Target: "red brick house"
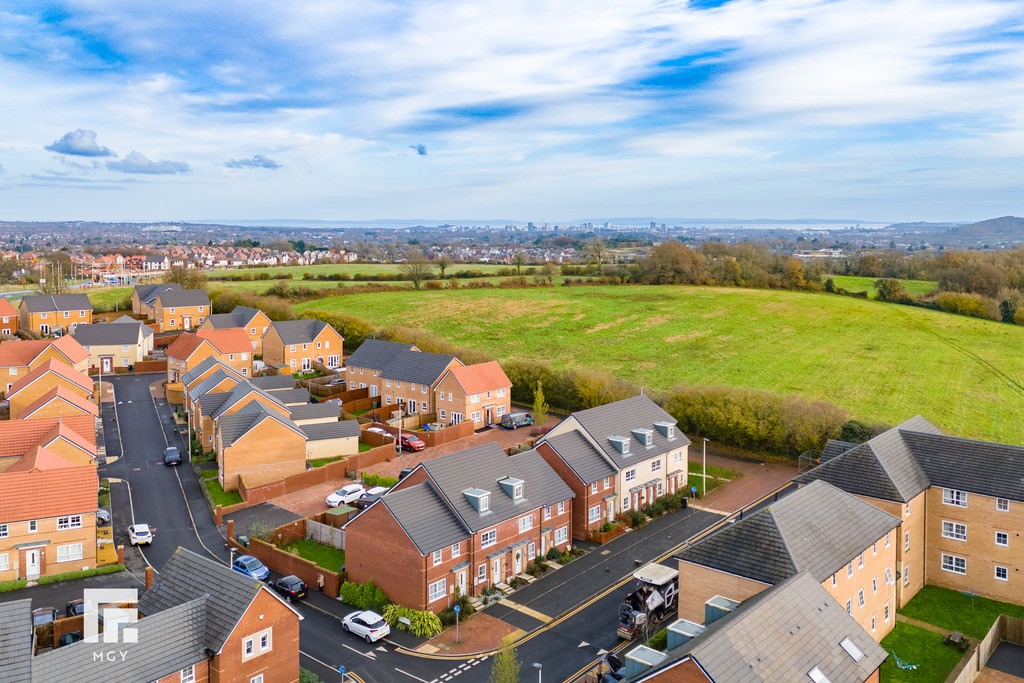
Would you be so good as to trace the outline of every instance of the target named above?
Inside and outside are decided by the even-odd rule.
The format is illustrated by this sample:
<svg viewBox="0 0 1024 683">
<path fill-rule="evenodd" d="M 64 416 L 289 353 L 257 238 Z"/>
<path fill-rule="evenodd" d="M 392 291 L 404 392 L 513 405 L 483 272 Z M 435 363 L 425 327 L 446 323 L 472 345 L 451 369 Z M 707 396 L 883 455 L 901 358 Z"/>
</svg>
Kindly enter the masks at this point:
<svg viewBox="0 0 1024 683">
<path fill-rule="evenodd" d="M 352 581 L 361 582 L 372 579 L 395 603 L 436 612 L 450 606 L 457 588 L 462 594 L 477 595 L 524 572 L 529 561 L 544 556 L 550 548 L 567 549 L 571 540 L 570 489 L 534 450 L 508 457 L 497 444 L 490 443 L 421 463 L 381 499 L 345 525 L 346 568 Z"/>
<path fill-rule="evenodd" d="M 480 429 L 487 425 L 500 423 L 502 416 L 510 411 L 511 390 L 512 384 L 496 360 L 467 366 L 453 365 L 435 385 L 436 407 L 439 421 L 449 424 L 456 424 L 466 420 L 474 421 L 474 429 Z"/>
</svg>

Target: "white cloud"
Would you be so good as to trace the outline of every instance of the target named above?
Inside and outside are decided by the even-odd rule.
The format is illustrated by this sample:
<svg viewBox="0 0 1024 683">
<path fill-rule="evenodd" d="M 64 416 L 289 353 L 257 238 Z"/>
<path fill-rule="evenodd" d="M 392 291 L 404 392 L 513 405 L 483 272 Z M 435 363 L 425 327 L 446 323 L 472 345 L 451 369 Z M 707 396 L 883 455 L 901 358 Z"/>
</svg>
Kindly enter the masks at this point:
<svg viewBox="0 0 1024 683">
<path fill-rule="evenodd" d="M 188 163 L 164 160 L 156 161 L 150 160 L 144 155 L 136 151 L 131 151 L 124 159 L 113 161 L 108 161 L 106 165 L 108 169 L 125 173 L 161 175 L 187 173 L 191 170 Z"/>
</svg>

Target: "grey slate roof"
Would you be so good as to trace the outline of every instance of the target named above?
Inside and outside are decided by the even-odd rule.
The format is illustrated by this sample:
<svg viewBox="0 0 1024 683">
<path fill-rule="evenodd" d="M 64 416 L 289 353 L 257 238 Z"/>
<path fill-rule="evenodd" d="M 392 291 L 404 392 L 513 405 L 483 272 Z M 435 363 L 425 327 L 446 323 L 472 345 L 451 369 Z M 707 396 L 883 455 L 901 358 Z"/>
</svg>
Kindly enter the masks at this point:
<svg viewBox="0 0 1024 683">
<path fill-rule="evenodd" d="M 257 388 L 247 381 L 238 384 L 227 392 L 227 396 L 223 404 L 211 414 L 212 419 L 217 419 L 227 410 L 245 398 L 253 394 L 257 394 L 284 408 L 284 404 L 281 400 L 267 392 Z"/>
<path fill-rule="evenodd" d="M 314 441 L 338 438 L 358 437 L 360 433 L 359 424 L 357 420 L 342 421 L 304 425 L 299 425 L 299 429 L 306 435 L 307 440 Z"/>
<path fill-rule="evenodd" d="M 679 559 L 770 584 L 777 583 L 797 572 L 808 571 L 821 583 L 901 523 L 899 519 L 823 481 L 816 481 L 795 491 L 751 516 L 737 521 L 687 548 L 677 555 Z"/>
<path fill-rule="evenodd" d="M 156 284 L 138 285 L 134 287 L 140 301 L 149 304 L 153 304 L 158 294 L 163 291 L 176 290 L 180 291 L 182 289 L 180 283 L 171 283 L 167 284 L 161 283 Z"/>
<path fill-rule="evenodd" d="M 152 336 L 154 333 L 154 329 L 147 325 L 140 323 L 142 322 L 128 315 L 123 315 L 109 322 L 112 324 L 142 324 L 143 334 L 144 337 Z"/>
<path fill-rule="evenodd" d="M 209 602 L 205 620 L 205 642 L 208 649 L 215 653 L 220 651 L 228 637 L 264 585 L 260 582 L 233 570 L 228 566 L 203 557 L 179 546 L 154 582 L 140 598 L 137 608 L 142 615 L 155 615 L 163 611 L 208 595 L 212 598 Z M 146 616 L 140 623 L 152 617 Z"/>
<path fill-rule="evenodd" d="M 1024 448 L 1001 444 L 919 432 L 902 431 L 903 437 L 932 486 L 957 489 L 973 493 L 1024 502 Z"/>
<path fill-rule="evenodd" d="M 137 621 L 138 643 L 118 643 L 116 649 L 127 654 L 117 665 L 105 665 L 102 680 L 112 683 L 133 683 L 156 680 L 177 672 L 189 665 L 208 659 L 207 625 L 216 607 L 217 599 L 207 594 L 166 609 Z M 37 656 L 33 662 L 32 681 L 43 682 L 81 680 L 84 672 L 94 670 L 93 655 L 100 645 L 80 641 Z"/>
<path fill-rule="evenodd" d="M 829 439 L 822 451 L 820 458 L 820 462 L 824 462 L 831 459 L 836 456 L 846 452 L 858 446 L 859 444 L 837 440 Z"/>
<path fill-rule="evenodd" d="M 579 431 L 572 431 L 549 438 L 545 440 L 576 474 L 584 484 L 590 484 L 616 474 L 617 471 L 599 451 Z"/>
<path fill-rule="evenodd" d="M 713 681 L 739 683 L 809 681 L 808 673 L 816 666 L 832 683 L 861 683 L 869 678 L 887 657 L 887 653 L 808 572 L 801 572 L 777 586 L 747 600 L 731 613 L 710 624 L 706 631 L 668 654 L 669 658 L 647 671 L 626 681 L 638 683 L 671 668 L 688 656 L 694 658 Z M 865 654 L 859 663 L 839 645 L 847 637 Z"/>
<path fill-rule="evenodd" d="M 166 290 L 157 294 L 157 297 L 164 307 L 179 307 L 210 306 L 210 301 L 206 290 Z"/>
<path fill-rule="evenodd" d="M 205 393 L 197 394 L 196 400 L 200 408 L 201 414 L 208 416 L 212 416 L 214 412 L 218 410 L 229 398 L 230 392 L 224 391 L 225 392 Z"/>
<path fill-rule="evenodd" d="M 264 375 L 266 376 L 254 377 L 249 380 L 253 385 L 266 391 L 270 391 L 282 389 L 290 389 L 295 387 L 295 379 L 290 375 Z"/>
<path fill-rule="evenodd" d="M 535 449 L 509 457 L 496 443 L 492 442 L 420 463 L 436 487 L 466 528 L 475 532 L 516 517 L 536 508 L 550 505 L 573 498 L 573 492 Z M 463 492 L 471 487 L 490 492 L 490 509 L 483 513 L 478 513 Z M 497 483 L 508 476 L 524 481 L 524 499 L 516 502 Z"/>
<path fill-rule="evenodd" d="M 307 389 L 300 387 L 300 388 L 260 390 L 284 405 L 291 404 L 302 404 L 309 401 L 309 393 Z"/>
<path fill-rule="evenodd" d="M 33 653 L 32 645 L 34 632 L 31 613 L 33 604 L 29 598 L 15 601 L 0 603 L 0 671 L 5 682 L 14 683 L 26 683 L 32 679 Z"/>
<path fill-rule="evenodd" d="M 668 422 L 676 426 L 677 420 L 657 405 L 647 395 L 640 395 L 574 413 L 567 420 L 574 418 L 583 429 L 618 469 L 624 469 L 639 461 L 645 460 L 689 444 L 690 440 L 676 427 L 674 440 L 667 439 L 654 425 L 659 422 Z M 647 448 L 631 431 L 639 428 L 653 430 L 653 445 Z M 620 454 L 610 440 L 613 435 L 630 439 L 629 455 Z"/>
<path fill-rule="evenodd" d="M 78 343 L 84 346 L 122 345 L 135 345 L 146 336 L 143 332 L 140 336 L 140 328 L 147 327 L 137 320 L 134 325 L 119 322 L 109 323 L 81 324 L 77 326 L 73 336 Z M 148 328 L 151 334 L 153 328 Z"/>
<path fill-rule="evenodd" d="M 305 404 L 297 405 L 290 408 L 290 416 L 292 420 L 297 422 L 301 420 L 320 419 L 331 417 L 335 419 L 339 419 L 341 412 L 341 406 L 329 403 L 307 403 Z"/>
<path fill-rule="evenodd" d="M 218 369 L 205 379 L 190 389 L 188 393 L 190 399 L 194 400 L 205 394 L 225 380 L 233 378 L 236 382 L 236 385 L 244 380 L 241 376 L 233 373 L 229 373 L 222 369 Z"/>
<path fill-rule="evenodd" d="M 258 401 L 252 401 L 235 413 L 221 417 L 218 421 L 222 445 L 228 448 L 250 431 L 267 419 L 273 420 L 291 429 L 300 435 L 305 436 L 300 427 L 289 419 L 268 408 L 262 403 Z"/>
<path fill-rule="evenodd" d="M 381 376 L 387 378 L 419 384 L 432 385 L 440 378 L 452 361 L 462 364 L 458 359 L 450 355 L 407 350 L 398 352 L 385 367 L 381 369 Z"/>
<path fill-rule="evenodd" d="M 414 486 L 384 494 L 377 503 L 385 506 L 405 531 L 422 555 L 427 555 L 439 549 L 467 540 L 470 535 L 450 509 L 438 495 L 428 480 Z"/>
<path fill-rule="evenodd" d="M 93 306 L 85 293 L 75 293 L 73 294 L 41 295 L 27 295 L 23 297 L 22 301 L 30 313 L 62 311 L 67 310 L 93 310 Z"/>
<path fill-rule="evenodd" d="M 415 349 L 414 345 L 373 339 L 367 339 L 350 355 L 345 364 L 350 366 L 381 370 L 400 352 Z"/>
<path fill-rule="evenodd" d="M 222 313 L 220 314 L 211 314 L 206 319 L 212 327 L 214 329 L 225 329 L 241 327 L 231 313 Z"/>
<path fill-rule="evenodd" d="M 181 379 L 186 386 L 191 383 L 197 378 L 212 367 L 217 366 L 232 373 L 238 374 L 237 371 L 213 356 L 210 356 L 205 359 L 194 368 L 183 375 Z"/>
<path fill-rule="evenodd" d="M 300 344 L 313 342 L 318 334 L 322 332 L 324 328 L 329 327 L 328 323 L 318 320 L 303 318 L 298 320 L 272 322 L 272 326 L 277 332 L 284 344 Z"/>
</svg>

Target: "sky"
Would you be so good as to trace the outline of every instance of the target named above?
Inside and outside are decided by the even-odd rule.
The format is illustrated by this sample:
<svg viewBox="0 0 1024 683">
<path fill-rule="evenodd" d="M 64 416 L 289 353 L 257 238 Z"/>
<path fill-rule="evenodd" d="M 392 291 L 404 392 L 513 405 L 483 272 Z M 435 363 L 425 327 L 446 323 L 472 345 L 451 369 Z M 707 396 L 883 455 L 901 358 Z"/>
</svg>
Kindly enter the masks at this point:
<svg viewBox="0 0 1024 683">
<path fill-rule="evenodd" d="M 1024 0 L 540 0 L 485 2 L 343 0 L 126 2 L 117 0 L 39 3 L 8 0 L 0 9 L 0 220 L 352 220 L 393 219 L 569 221 L 590 216 L 636 216 L 854 219 L 868 221 L 970 221 L 1024 212 Z"/>
</svg>

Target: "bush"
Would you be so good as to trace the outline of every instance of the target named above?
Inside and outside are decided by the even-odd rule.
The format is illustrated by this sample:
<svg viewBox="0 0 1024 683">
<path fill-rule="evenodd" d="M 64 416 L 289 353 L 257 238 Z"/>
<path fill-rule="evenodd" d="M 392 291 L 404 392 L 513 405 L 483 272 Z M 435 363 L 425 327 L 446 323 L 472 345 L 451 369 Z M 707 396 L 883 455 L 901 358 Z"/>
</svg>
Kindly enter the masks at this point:
<svg viewBox="0 0 1024 683">
<path fill-rule="evenodd" d="M 323 683 L 322 679 L 321 679 L 313 672 L 304 668 L 300 668 L 299 683 Z"/>
<path fill-rule="evenodd" d="M 605 523 L 601 525 L 600 530 L 601 533 L 606 533 L 612 530 L 615 526 L 610 522 L 606 521 Z"/>
<path fill-rule="evenodd" d="M 399 480 L 396 478 L 384 476 L 372 473 L 364 473 L 362 476 L 362 483 L 368 488 L 379 486 L 390 488 L 397 484 Z"/>
<path fill-rule="evenodd" d="M 340 596 L 343 602 L 361 610 L 372 610 L 380 613 L 389 602 L 387 595 L 370 580 L 362 584 L 347 582 L 343 583 L 340 589 Z"/>
<path fill-rule="evenodd" d="M 645 525 L 647 521 L 647 515 L 642 511 L 635 509 L 627 510 L 624 515 L 628 521 L 631 528 L 639 528 Z"/>
<path fill-rule="evenodd" d="M 267 542 L 269 542 L 274 529 L 269 523 L 262 521 L 254 521 L 247 526 L 246 533 L 250 539 L 258 539 Z"/>
<path fill-rule="evenodd" d="M 550 561 L 555 561 L 561 556 L 561 552 L 556 548 L 552 547 L 546 552 L 545 558 Z"/>
<path fill-rule="evenodd" d="M 391 603 L 384 607 L 382 615 L 387 622 L 394 628 L 410 632 L 414 636 L 428 638 L 440 633 L 443 628 L 441 619 L 436 615 L 428 611 L 421 611 Z M 401 621 L 402 617 L 408 619 L 411 624 L 407 625 Z"/>
<path fill-rule="evenodd" d="M 27 583 L 27 579 L 17 579 L 13 580 L 0 582 L 0 593 L 20 589 L 26 587 Z"/>
<path fill-rule="evenodd" d="M 845 422 L 842 426 L 839 438 L 840 440 L 852 443 L 863 443 L 887 430 L 889 426 L 882 423 L 866 423 L 856 419 Z"/>
<path fill-rule="evenodd" d="M 978 294 L 971 294 L 951 292 L 943 292 L 936 297 L 936 303 L 941 310 L 948 312 L 966 316 L 994 320 L 1001 320 L 997 302 L 991 298 Z"/>
<path fill-rule="evenodd" d="M 647 645 L 649 647 L 656 650 L 663 651 L 667 648 L 667 629 L 662 629 L 648 640 Z"/>
<path fill-rule="evenodd" d="M 341 313 L 337 313 L 317 310 L 309 310 L 304 312 L 304 317 L 319 320 L 330 324 L 344 339 L 344 345 L 345 351 L 354 351 L 368 338 L 372 337 L 376 330 L 368 321 L 358 317 Z"/>
<path fill-rule="evenodd" d="M 125 570 L 125 565 L 121 564 L 109 565 L 88 570 L 74 571 L 55 575 L 41 576 L 38 580 L 38 584 L 42 585 L 91 576 L 110 574 L 120 572 Z"/>
</svg>

